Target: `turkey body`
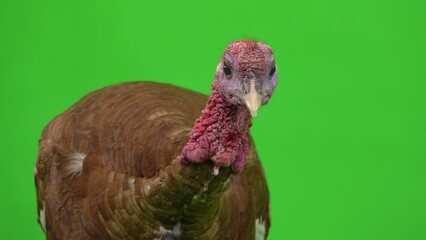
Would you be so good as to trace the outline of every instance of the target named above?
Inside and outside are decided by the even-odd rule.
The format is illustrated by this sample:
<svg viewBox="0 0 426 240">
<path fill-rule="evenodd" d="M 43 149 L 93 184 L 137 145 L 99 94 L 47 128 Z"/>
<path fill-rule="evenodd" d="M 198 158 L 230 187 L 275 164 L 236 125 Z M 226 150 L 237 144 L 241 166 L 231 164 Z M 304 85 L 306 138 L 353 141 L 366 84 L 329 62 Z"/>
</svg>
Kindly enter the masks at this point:
<svg viewBox="0 0 426 240">
<path fill-rule="evenodd" d="M 40 224 L 48 239 L 162 239 L 168 233 L 177 239 L 262 239 L 267 236 L 270 224 L 269 209 L 269 195 L 263 170 L 257 155 L 253 141 L 249 139 L 249 150 L 244 171 L 233 176 L 228 169 L 223 169 L 217 177 L 211 173 L 212 165 L 208 163 L 182 165 L 177 159 L 189 137 L 190 132 L 207 101 L 207 96 L 168 84 L 149 82 L 131 82 L 118 84 L 93 91 L 63 113 L 52 120 L 44 129 L 39 144 L 39 153 L 35 168 L 35 180 L 37 191 L 37 204 Z"/>
</svg>

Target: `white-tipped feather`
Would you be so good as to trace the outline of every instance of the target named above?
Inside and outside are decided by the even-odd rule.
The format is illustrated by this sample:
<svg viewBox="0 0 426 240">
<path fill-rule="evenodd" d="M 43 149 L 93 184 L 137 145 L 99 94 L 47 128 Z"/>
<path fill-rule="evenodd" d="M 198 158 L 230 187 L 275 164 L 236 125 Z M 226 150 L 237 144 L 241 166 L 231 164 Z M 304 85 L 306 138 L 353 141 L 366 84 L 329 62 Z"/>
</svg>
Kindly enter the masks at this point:
<svg viewBox="0 0 426 240">
<path fill-rule="evenodd" d="M 69 156 L 68 161 L 69 162 L 65 163 L 64 172 L 64 177 L 73 176 L 74 176 L 82 171 L 83 163 L 84 159 L 86 158 L 86 154 L 78 152 L 74 153 L 73 153 Z"/>
<path fill-rule="evenodd" d="M 135 178 L 131 177 L 128 179 L 128 185 L 130 189 L 134 189 L 135 183 Z"/>
<path fill-rule="evenodd" d="M 42 228 L 45 233 L 46 231 L 46 225 L 45 210 L 45 203 L 43 200 L 43 207 L 44 208 L 40 209 L 39 214 L 39 221 Z"/>
<path fill-rule="evenodd" d="M 258 217 L 255 222 L 256 226 L 256 230 L 255 237 L 256 235 L 255 239 L 258 240 L 264 240 L 265 238 L 265 222 L 261 220 Z"/>
<path fill-rule="evenodd" d="M 215 165 L 213 169 L 213 171 L 212 171 L 214 176 L 218 176 L 220 168 L 220 167 Z"/>
</svg>

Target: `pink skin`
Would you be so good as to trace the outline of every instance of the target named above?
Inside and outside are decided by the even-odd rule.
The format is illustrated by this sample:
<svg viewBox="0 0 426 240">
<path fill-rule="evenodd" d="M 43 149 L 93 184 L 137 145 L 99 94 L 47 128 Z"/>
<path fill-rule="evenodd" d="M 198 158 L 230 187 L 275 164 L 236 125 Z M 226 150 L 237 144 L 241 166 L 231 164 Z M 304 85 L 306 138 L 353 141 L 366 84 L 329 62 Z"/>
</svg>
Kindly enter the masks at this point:
<svg viewBox="0 0 426 240">
<path fill-rule="evenodd" d="M 190 134 L 190 139 L 183 149 L 180 158 L 182 164 L 193 163 L 200 163 L 210 160 L 217 166 L 222 167 L 231 167 L 232 173 L 238 173 L 242 171 L 244 167 L 248 150 L 248 141 L 249 129 L 251 126 L 251 117 L 250 113 L 242 100 L 242 96 L 247 93 L 249 81 L 256 80 L 256 90 L 262 95 L 263 105 L 268 102 L 277 83 L 277 73 L 270 74 L 270 69 L 275 66 L 273 55 L 270 47 L 262 43 L 249 40 L 234 41 L 228 46 L 223 55 L 215 76 L 215 80 L 212 85 L 212 92 L 204 109 L 201 116 L 195 121 L 195 125 Z M 232 76 L 225 75 L 223 68 L 225 60 L 229 64 L 232 69 Z"/>
<path fill-rule="evenodd" d="M 190 139 L 182 151 L 181 162 L 185 164 L 189 162 L 200 163 L 206 160 L 210 159 L 214 162 L 216 166 L 226 167 L 231 165 L 232 171 L 236 173 L 242 171 L 244 164 L 246 155 L 248 151 L 247 141 L 251 119 L 250 114 L 245 106 L 237 106 L 226 102 L 216 87 L 214 81 L 212 93 L 208 100 L 207 105 L 203 111 L 201 117 L 196 120 L 195 125 L 191 132 Z"/>
</svg>

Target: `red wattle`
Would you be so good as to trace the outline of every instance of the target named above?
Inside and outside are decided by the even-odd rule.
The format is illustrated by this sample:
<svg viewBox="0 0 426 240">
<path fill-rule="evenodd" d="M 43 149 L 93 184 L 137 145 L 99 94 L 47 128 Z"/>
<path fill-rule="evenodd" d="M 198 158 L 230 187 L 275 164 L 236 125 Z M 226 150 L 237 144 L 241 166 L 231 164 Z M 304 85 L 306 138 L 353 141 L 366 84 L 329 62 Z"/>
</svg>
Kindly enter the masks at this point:
<svg viewBox="0 0 426 240">
<path fill-rule="evenodd" d="M 190 139 L 183 149 L 180 157 L 181 163 L 185 164 L 189 162 L 200 163 L 211 159 L 215 165 L 224 167 L 231 166 L 231 170 L 235 173 L 240 172 L 244 167 L 247 151 L 248 153 L 248 136 L 251 125 L 251 117 L 249 112 L 244 105 L 235 105 L 228 103 L 217 88 L 214 81 L 212 87 L 212 92 L 204 109 L 201 116 L 195 121 L 195 125 L 190 134 Z"/>
</svg>

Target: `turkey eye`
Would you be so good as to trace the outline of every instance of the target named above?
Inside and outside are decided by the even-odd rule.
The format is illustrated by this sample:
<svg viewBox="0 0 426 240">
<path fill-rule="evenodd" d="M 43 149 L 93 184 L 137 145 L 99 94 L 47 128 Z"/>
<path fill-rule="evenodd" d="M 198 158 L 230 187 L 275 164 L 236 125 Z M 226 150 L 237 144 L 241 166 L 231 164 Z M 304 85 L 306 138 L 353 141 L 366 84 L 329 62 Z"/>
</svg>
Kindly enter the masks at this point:
<svg viewBox="0 0 426 240">
<path fill-rule="evenodd" d="M 231 69 L 227 63 L 225 61 L 223 65 L 223 70 L 226 76 L 229 77 L 233 74 L 232 73 Z"/>
<path fill-rule="evenodd" d="M 272 67 L 269 73 L 269 76 L 271 76 L 275 73 L 276 69 L 275 65 L 274 67 Z"/>
</svg>

